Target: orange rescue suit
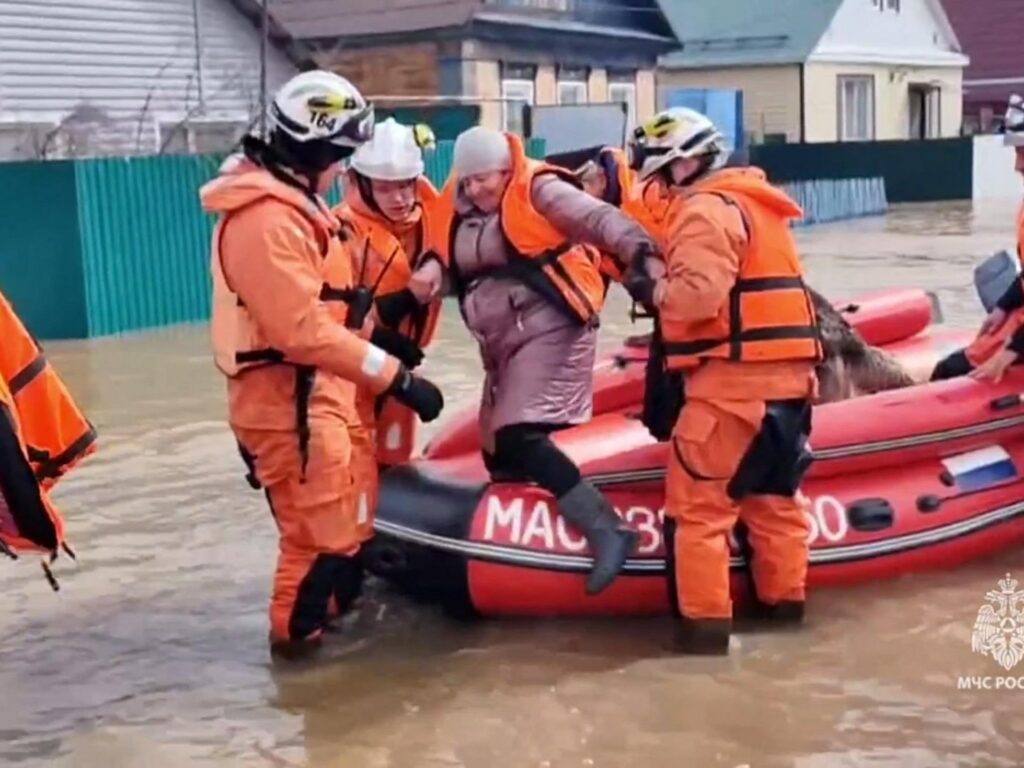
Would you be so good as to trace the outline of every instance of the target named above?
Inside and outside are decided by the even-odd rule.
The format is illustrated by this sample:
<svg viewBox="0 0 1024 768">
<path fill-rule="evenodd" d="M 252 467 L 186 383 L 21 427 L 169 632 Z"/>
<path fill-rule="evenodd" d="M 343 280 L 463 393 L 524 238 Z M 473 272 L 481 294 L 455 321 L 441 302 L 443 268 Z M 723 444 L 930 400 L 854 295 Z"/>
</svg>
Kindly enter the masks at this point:
<svg viewBox="0 0 1024 768">
<path fill-rule="evenodd" d="M 42 350 L 4 297 L 0 295 L 0 448 L 0 545 L 9 552 L 40 551 L 55 557 L 60 546 L 65 546 L 63 519 L 49 496 L 50 489 L 67 471 L 96 450 L 96 432 L 78 408 L 60 377 L 48 362 Z"/>
<path fill-rule="evenodd" d="M 774 402 L 797 409 L 809 433 L 810 403 L 816 387 L 814 368 L 822 356 L 813 307 L 802 283 L 803 273 L 788 223 L 803 213 L 783 192 L 769 185 L 759 168 L 718 170 L 690 187 L 669 206 L 666 235 L 667 277 L 659 283 L 655 293 L 670 368 L 686 371 L 686 401 L 673 431 L 666 492 L 666 513 L 675 523 L 673 585 L 683 617 L 693 620 L 731 618 L 728 534 L 740 517 L 746 523 L 754 553 L 752 567 L 759 598 L 767 604 L 803 600 L 808 554 L 806 517 L 795 492 L 765 492 L 756 485 L 736 501 L 733 486 Z"/>
<path fill-rule="evenodd" d="M 1024 324 L 1024 306 L 1012 311 L 1004 323 L 995 333 L 979 335 L 964 351 L 966 358 L 973 367 L 977 367 L 1004 349 L 1008 343 Z M 1024 275 L 1024 204 L 1018 212 L 1017 229 L 1017 253 L 1022 266 L 1022 275 Z"/>
<path fill-rule="evenodd" d="M 605 300 L 605 288 L 600 269 L 601 257 L 597 249 L 587 244 L 575 244 L 534 208 L 532 201 L 533 180 L 540 174 L 553 174 L 579 188 L 580 184 L 574 175 L 562 168 L 527 157 L 521 140 L 517 135 L 506 133 L 512 162 L 511 177 L 501 202 L 500 219 L 502 230 L 510 247 L 511 263 L 505 268 L 499 268 L 498 273 L 521 278 L 581 325 L 596 325 Z M 431 248 L 445 264 L 449 264 L 448 252 L 455 222 L 453 203 L 457 177 L 453 174 L 446 184 L 437 207 L 439 226 Z M 455 264 L 451 262 L 457 286 L 459 281 Z"/>
<path fill-rule="evenodd" d="M 364 200 L 358 186 L 352 183 L 346 187 L 346 201 L 333 211 L 353 232 L 354 277 L 358 285 L 374 289 L 375 298 L 407 289 L 414 271 L 433 256 L 427 249 L 427 244 L 434 241 L 432 210 L 438 205 L 438 193 L 428 179 L 421 177 L 416 180 L 417 207 L 409 221 L 398 224 L 389 220 Z M 384 399 L 377 414 L 378 398 L 371 390 L 359 388 L 356 400 L 360 426 L 352 432 L 353 450 L 353 474 L 361 495 L 359 503 L 372 510 L 376 508 L 379 465 L 395 465 L 409 462 L 414 451 L 419 420 L 412 410 L 389 397 Z M 442 303 L 439 297 L 403 319 L 396 330 L 422 349 L 428 347 L 436 334 Z"/>
<path fill-rule="evenodd" d="M 280 179 L 246 158 L 235 163 L 200 191 L 204 208 L 221 216 L 213 236 L 211 262 L 213 289 L 212 340 L 217 366 L 227 378 L 229 422 L 251 471 L 251 483 L 265 487 L 280 533 L 280 549 L 270 613 L 272 641 L 318 637 L 331 599 L 344 585 L 332 583 L 348 567 L 346 562 L 372 534 L 372 510 L 359 510 L 351 470 L 350 427 L 359 424 L 354 404 L 356 384 L 378 395 L 391 384 L 399 370 L 398 362 L 345 327 L 352 280 L 351 241 L 322 200 Z"/>
</svg>

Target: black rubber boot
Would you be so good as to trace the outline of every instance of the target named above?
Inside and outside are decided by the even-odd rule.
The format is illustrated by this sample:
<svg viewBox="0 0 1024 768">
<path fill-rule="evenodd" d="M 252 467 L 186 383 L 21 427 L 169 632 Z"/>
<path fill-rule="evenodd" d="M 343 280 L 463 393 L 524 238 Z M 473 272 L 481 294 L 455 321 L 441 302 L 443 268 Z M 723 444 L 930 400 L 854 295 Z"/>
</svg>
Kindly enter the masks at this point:
<svg viewBox="0 0 1024 768">
<path fill-rule="evenodd" d="M 728 655 L 732 621 L 728 619 L 692 619 L 683 617 L 676 623 L 675 644 L 675 649 L 678 653 L 693 655 L 710 655 L 721 656 Z"/>
<path fill-rule="evenodd" d="M 335 575 L 333 592 L 340 615 L 344 616 L 352 607 L 355 602 L 361 597 L 364 578 L 364 571 L 361 552 L 355 556 L 342 558 Z"/>
<path fill-rule="evenodd" d="M 803 624 L 805 615 L 805 603 L 801 601 L 782 600 L 775 604 L 768 604 L 756 601 L 747 606 L 737 618 L 739 631 L 755 631 L 759 629 L 782 628 L 797 628 Z"/>
<path fill-rule="evenodd" d="M 761 620 L 774 625 L 791 626 L 798 626 L 803 624 L 805 615 L 805 603 L 801 601 L 782 600 L 773 605 L 763 605 Z"/>
<path fill-rule="evenodd" d="M 303 661 L 312 657 L 321 649 L 323 638 L 322 631 L 316 631 L 311 637 L 286 640 L 269 638 L 270 646 L 271 659 L 291 662 Z"/>
<path fill-rule="evenodd" d="M 594 564 L 587 581 L 586 590 L 588 594 L 595 595 L 607 588 L 619 574 L 626 559 L 632 554 L 639 542 L 639 533 L 622 521 L 604 496 L 586 480 L 582 480 L 558 500 L 558 507 L 564 518 L 584 534 L 594 556 Z"/>
</svg>

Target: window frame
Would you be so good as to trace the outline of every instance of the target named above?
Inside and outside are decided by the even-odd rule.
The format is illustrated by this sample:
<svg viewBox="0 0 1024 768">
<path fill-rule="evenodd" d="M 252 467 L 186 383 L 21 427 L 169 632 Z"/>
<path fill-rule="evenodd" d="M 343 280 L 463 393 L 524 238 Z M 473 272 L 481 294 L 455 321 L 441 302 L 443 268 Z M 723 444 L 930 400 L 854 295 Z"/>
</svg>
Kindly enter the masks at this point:
<svg viewBox="0 0 1024 768">
<path fill-rule="evenodd" d="M 626 116 L 627 120 L 626 130 L 628 134 L 636 124 L 637 117 L 636 112 L 637 87 L 635 82 L 617 81 L 610 81 L 608 84 L 608 101 L 614 103 L 625 103 L 627 106 Z M 628 95 L 628 99 L 624 100 L 613 97 L 613 91 L 616 89 L 624 89 Z"/>
<path fill-rule="evenodd" d="M 502 111 L 502 129 L 507 132 L 515 132 L 510 124 L 510 109 L 513 104 L 519 102 L 529 106 L 534 105 L 536 96 L 536 86 L 535 81 L 518 77 L 502 78 L 501 85 Z M 521 87 L 528 95 L 527 99 L 518 98 L 512 92 Z M 522 123 L 520 134 L 525 133 L 525 110 L 521 108 L 521 114 L 518 122 Z"/>
<path fill-rule="evenodd" d="M 874 141 L 877 133 L 877 118 L 875 75 L 847 74 L 839 74 L 836 79 L 837 121 L 836 138 L 840 142 Z M 846 108 L 847 104 L 846 93 L 846 85 L 866 86 L 867 92 L 865 103 L 868 113 L 864 120 L 866 131 L 866 135 L 857 135 L 847 132 Z M 859 122 L 854 115 L 851 121 L 855 123 Z"/>
</svg>

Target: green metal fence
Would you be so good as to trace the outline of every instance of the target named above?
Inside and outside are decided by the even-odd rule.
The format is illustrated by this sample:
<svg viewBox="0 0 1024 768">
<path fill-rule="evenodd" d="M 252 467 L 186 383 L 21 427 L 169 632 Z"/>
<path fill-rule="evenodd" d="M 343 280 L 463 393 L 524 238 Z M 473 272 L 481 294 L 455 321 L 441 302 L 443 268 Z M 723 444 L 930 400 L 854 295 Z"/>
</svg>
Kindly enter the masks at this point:
<svg viewBox="0 0 1024 768">
<path fill-rule="evenodd" d="M 87 338 L 207 319 L 210 308 L 209 245 L 215 219 L 202 211 L 197 194 L 201 185 L 215 176 L 222 156 L 171 156 L 0 164 L 0 187 L 7 192 L 0 210 L 0 289 L 14 304 L 30 329 L 41 339 Z M 442 141 L 427 160 L 427 174 L 436 185 L 443 184 L 451 168 L 454 142 Z M 526 149 L 532 157 L 544 156 L 544 140 L 530 140 Z M 336 192 L 328 197 L 335 203 L 341 196 Z"/>
<path fill-rule="evenodd" d="M 0 288 L 12 303 L 28 327 L 39 338 L 80 338 L 88 335 L 88 329 L 75 180 L 76 168 L 73 162 L 56 161 L 43 163 L 25 162 L 0 164 L 0 187 L 3 191 L 3 203 L 0 207 Z"/>
<path fill-rule="evenodd" d="M 883 178 L 889 203 L 971 199 L 973 192 L 973 141 L 968 137 L 917 141 L 894 141 L 756 145 L 750 148 L 750 162 L 765 169 L 770 179 L 776 183 L 824 179 Z"/>
</svg>

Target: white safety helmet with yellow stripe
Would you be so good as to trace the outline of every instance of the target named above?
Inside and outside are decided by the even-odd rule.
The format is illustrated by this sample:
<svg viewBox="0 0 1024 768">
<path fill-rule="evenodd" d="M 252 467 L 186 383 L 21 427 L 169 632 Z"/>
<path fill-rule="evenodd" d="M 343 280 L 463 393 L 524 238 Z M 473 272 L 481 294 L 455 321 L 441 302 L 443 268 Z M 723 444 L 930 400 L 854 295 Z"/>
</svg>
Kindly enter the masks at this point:
<svg viewBox="0 0 1024 768">
<path fill-rule="evenodd" d="M 1010 98 L 1007 110 L 1005 114 L 1005 122 L 1004 145 L 1018 147 L 1024 147 L 1024 98 L 1017 94 L 1012 94 Z"/>
<path fill-rule="evenodd" d="M 436 139 L 431 129 L 425 124 L 410 126 L 400 124 L 391 117 L 376 125 L 373 138 L 357 150 L 351 159 L 351 168 L 366 178 L 384 181 L 400 181 L 413 180 L 423 175 L 425 170 L 423 152 L 436 146 Z"/>
<path fill-rule="evenodd" d="M 357 88 L 348 80 L 334 73 L 319 70 L 302 73 L 292 78 L 277 91 L 269 111 L 270 127 L 299 145 L 321 144 L 337 148 L 339 155 L 344 156 L 371 139 L 374 131 L 374 111 Z"/>
<path fill-rule="evenodd" d="M 670 166 L 673 161 L 683 158 L 707 157 L 709 161 L 706 170 L 723 166 L 728 159 L 729 151 L 724 137 L 708 117 L 695 110 L 684 107 L 673 107 L 657 114 L 651 119 L 635 129 L 628 144 L 631 169 L 637 171 L 641 180 L 646 180 Z"/>
</svg>

